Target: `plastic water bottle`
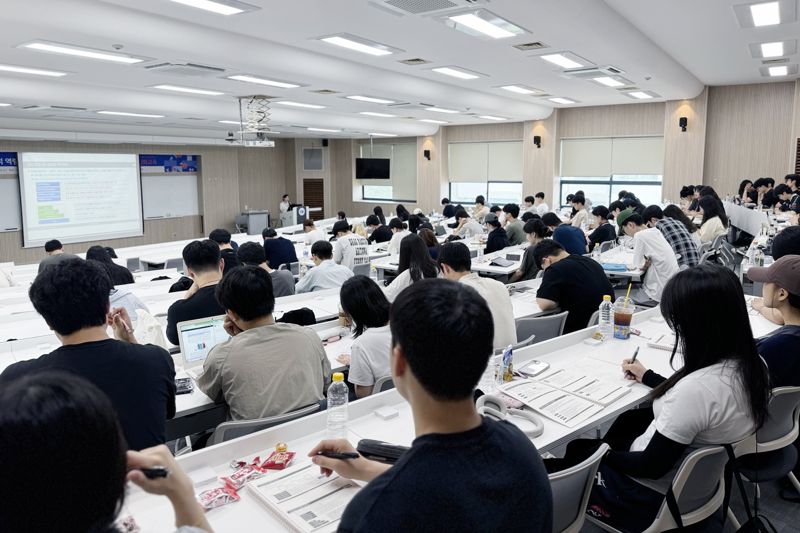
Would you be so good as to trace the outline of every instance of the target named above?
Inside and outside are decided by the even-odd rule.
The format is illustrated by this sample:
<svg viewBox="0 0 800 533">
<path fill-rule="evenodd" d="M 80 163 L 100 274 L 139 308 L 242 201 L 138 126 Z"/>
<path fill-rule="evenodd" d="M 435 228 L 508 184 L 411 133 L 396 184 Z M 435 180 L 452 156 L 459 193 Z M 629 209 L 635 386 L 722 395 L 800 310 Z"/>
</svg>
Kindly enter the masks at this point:
<svg viewBox="0 0 800 533">
<path fill-rule="evenodd" d="M 599 307 L 599 325 L 598 330 L 602 335 L 604 340 L 610 339 L 613 334 L 613 306 L 610 295 L 604 295 L 603 300 Z"/>
<path fill-rule="evenodd" d="M 490 357 L 486 368 L 479 382 L 478 387 L 484 394 L 491 394 L 495 392 L 499 384 L 502 384 L 502 354 Z M 501 377 L 498 383 L 498 375 Z"/>
<path fill-rule="evenodd" d="M 599 261 L 600 259 L 600 252 L 599 243 L 596 243 L 595 246 L 592 251 L 592 257 L 595 261 Z"/>
<path fill-rule="evenodd" d="M 327 437 L 330 439 L 343 439 L 347 438 L 346 428 L 348 419 L 348 388 L 344 381 L 344 374 L 340 372 L 333 373 L 332 384 L 328 387 L 327 403 L 328 401 L 327 416 Z"/>
</svg>

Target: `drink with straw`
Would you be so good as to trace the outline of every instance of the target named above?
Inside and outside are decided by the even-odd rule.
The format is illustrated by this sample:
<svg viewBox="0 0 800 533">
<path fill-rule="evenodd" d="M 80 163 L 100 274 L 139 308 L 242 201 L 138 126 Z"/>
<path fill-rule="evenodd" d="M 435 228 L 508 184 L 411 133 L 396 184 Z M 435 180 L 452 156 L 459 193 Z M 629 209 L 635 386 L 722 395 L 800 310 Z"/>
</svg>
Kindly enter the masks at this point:
<svg viewBox="0 0 800 533">
<path fill-rule="evenodd" d="M 631 284 L 629 284 L 625 298 L 618 298 L 614 305 L 614 325 L 613 329 L 615 338 L 624 340 L 629 339 L 631 322 L 632 317 L 635 307 L 634 303 L 630 300 L 629 296 L 631 288 Z"/>
</svg>

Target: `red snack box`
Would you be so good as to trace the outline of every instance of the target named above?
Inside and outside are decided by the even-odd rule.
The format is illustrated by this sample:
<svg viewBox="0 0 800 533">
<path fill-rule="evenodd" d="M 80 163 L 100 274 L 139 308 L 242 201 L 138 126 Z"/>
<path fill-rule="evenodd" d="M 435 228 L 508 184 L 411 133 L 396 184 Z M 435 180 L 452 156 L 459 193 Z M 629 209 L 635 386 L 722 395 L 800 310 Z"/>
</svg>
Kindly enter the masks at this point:
<svg viewBox="0 0 800 533">
<path fill-rule="evenodd" d="M 265 462 L 261 465 L 261 469 L 267 469 L 282 470 L 287 467 L 295 455 L 295 452 L 285 451 L 280 452 L 276 451 L 271 453 Z"/>
</svg>

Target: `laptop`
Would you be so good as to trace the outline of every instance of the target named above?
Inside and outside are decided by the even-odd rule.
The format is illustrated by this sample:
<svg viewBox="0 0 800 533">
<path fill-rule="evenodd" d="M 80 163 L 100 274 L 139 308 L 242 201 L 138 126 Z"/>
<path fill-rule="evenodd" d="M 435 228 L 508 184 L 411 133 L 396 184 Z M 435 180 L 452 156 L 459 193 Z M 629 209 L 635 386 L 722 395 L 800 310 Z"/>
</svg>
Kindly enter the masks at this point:
<svg viewBox="0 0 800 533">
<path fill-rule="evenodd" d="M 203 364 L 208 354 L 214 346 L 225 341 L 230 337 L 223 327 L 225 315 L 216 316 L 177 323 L 180 351 L 184 369 L 190 376 L 196 379 L 203 372 Z"/>
<path fill-rule="evenodd" d="M 442 236 L 446 234 L 446 229 L 441 225 L 436 225 L 435 230 L 435 234 L 438 238 L 438 236 Z"/>
</svg>

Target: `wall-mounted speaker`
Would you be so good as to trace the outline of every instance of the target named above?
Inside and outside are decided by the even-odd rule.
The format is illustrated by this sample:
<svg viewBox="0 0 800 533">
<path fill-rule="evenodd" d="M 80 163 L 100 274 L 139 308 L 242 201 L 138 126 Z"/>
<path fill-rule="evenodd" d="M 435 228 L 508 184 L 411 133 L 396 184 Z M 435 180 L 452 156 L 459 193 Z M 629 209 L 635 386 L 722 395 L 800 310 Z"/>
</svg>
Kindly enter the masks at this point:
<svg viewBox="0 0 800 533">
<path fill-rule="evenodd" d="M 679 120 L 679 128 L 680 126 L 682 132 L 686 132 L 687 131 L 688 119 L 687 117 L 680 117 Z"/>
<path fill-rule="evenodd" d="M 327 139 L 322 139 L 321 142 L 322 147 L 328 147 L 329 143 L 329 140 Z"/>
<path fill-rule="evenodd" d="M 423 155 L 425 158 L 425 159 L 430 161 L 431 159 L 431 152 L 429 149 L 425 149 L 424 151 L 423 149 Z"/>
<path fill-rule="evenodd" d="M 533 143 L 538 147 L 536 148 L 541 148 L 541 136 L 537 135 L 536 134 L 533 138 Z"/>
</svg>

